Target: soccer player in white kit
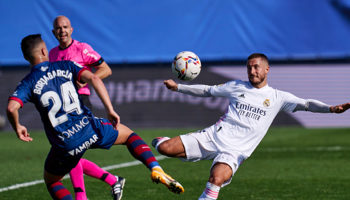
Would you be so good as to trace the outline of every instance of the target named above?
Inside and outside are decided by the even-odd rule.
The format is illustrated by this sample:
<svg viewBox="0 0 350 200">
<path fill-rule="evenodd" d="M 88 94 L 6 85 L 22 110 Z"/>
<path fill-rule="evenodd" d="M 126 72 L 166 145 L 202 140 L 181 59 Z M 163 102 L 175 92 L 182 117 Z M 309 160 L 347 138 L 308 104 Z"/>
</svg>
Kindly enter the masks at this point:
<svg viewBox="0 0 350 200">
<path fill-rule="evenodd" d="M 163 137 L 155 138 L 151 143 L 161 154 L 172 157 L 178 157 L 187 161 L 213 160 L 209 179 L 203 192 L 198 200 L 210 200 L 218 198 L 220 188 L 230 183 L 232 177 L 242 162 L 249 157 L 261 141 L 267 132 L 273 120 L 280 111 L 294 112 L 297 111 L 307 111 L 321 113 L 341 113 L 350 108 L 350 103 L 346 103 L 341 105 L 331 106 L 316 100 L 299 98 L 290 93 L 278 90 L 267 85 L 267 75 L 269 71 L 269 63 L 266 55 L 259 53 L 253 53 L 248 58 L 247 65 L 248 81 L 234 80 L 221 85 L 210 86 L 206 85 L 188 85 L 178 84 L 172 80 L 166 80 L 164 83 L 168 89 L 179 92 L 195 96 L 206 97 L 214 96 L 217 97 L 225 97 L 229 99 L 229 103 L 227 111 L 219 120 L 216 124 L 197 132 L 181 135 L 173 138 Z"/>
</svg>

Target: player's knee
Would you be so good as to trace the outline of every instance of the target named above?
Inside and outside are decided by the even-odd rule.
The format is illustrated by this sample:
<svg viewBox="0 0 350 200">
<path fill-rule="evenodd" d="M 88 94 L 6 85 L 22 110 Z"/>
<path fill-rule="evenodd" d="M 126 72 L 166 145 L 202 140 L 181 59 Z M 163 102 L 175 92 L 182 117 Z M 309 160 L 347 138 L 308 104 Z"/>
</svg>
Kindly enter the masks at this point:
<svg viewBox="0 0 350 200">
<path fill-rule="evenodd" d="M 170 145 L 168 141 L 165 141 L 163 142 L 160 144 L 159 144 L 157 149 L 159 153 L 160 153 L 164 155 L 168 155 L 171 151 L 170 152 L 171 143 Z"/>
<path fill-rule="evenodd" d="M 177 152 L 177 147 L 176 142 L 175 144 L 172 140 L 169 140 L 165 141 L 160 144 L 159 144 L 158 148 L 158 152 L 164 155 L 170 156 L 174 156 L 176 155 L 178 151 Z"/>
<path fill-rule="evenodd" d="M 185 156 L 184 149 L 182 143 L 179 143 L 176 139 L 172 138 L 172 139 L 165 141 L 158 145 L 158 149 L 157 147 L 158 152 L 164 155 L 172 157 L 183 157 Z"/>
<path fill-rule="evenodd" d="M 113 143 L 116 145 L 121 144 L 125 144 L 129 138 L 132 133 L 134 133 L 131 129 L 126 126 L 122 124 L 120 124 L 118 128 L 118 136 L 115 142 Z"/>
<path fill-rule="evenodd" d="M 134 131 L 130 129 L 130 128 L 123 124 L 120 124 L 118 128 L 118 131 L 122 134 L 124 134 L 128 136 L 132 134 Z"/>
<path fill-rule="evenodd" d="M 222 184 L 226 181 L 223 177 L 217 176 L 212 176 L 209 178 L 209 182 L 217 186 L 220 186 L 220 188 Z"/>
</svg>

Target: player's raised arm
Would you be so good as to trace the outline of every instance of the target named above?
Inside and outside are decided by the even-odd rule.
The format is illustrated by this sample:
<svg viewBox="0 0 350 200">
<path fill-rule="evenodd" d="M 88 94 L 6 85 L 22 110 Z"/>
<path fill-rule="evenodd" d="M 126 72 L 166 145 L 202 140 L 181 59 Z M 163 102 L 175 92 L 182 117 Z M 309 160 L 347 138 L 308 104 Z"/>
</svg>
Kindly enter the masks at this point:
<svg viewBox="0 0 350 200">
<path fill-rule="evenodd" d="M 20 109 L 21 105 L 17 101 L 13 100 L 9 100 L 7 110 L 7 116 L 10 123 L 12 127 L 16 133 L 18 138 L 23 141 L 28 142 L 32 141 L 34 139 L 32 139 L 27 131 L 26 127 L 20 124 L 19 119 L 19 115 L 18 110 Z"/>
<path fill-rule="evenodd" d="M 194 96 L 204 97 L 208 97 L 212 96 L 209 91 L 210 86 L 206 85 L 190 85 L 178 84 L 174 81 L 171 79 L 164 81 L 165 86 L 170 90 L 175 91 Z"/>
<path fill-rule="evenodd" d="M 298 103 L 294 110 L 295 111 L 308 111 L 316 113 L 342 113 L 349 109 L 350 107 L 350 103 L 346 103 L 338 105 L 332 106 L 329 105 L 317 100 L 313 99 L 308 99 L 304 100 L 305 103 L 302 102 L 302 101 Z"/>
<path fill-rule="evenodd" d="M 120 118 L 118 114 L 114 111 L 109 95 L 105 86 L 101 79 L 97 76 L 88 70 L 86 70 L 81 73 L 81 80 L 88 83 L 93 86 L 93 87 L 104 105 L 108 115 L 108 119 L 112 122 L 115 128 L 116 128 L 120 121 Z"/>
</svg>

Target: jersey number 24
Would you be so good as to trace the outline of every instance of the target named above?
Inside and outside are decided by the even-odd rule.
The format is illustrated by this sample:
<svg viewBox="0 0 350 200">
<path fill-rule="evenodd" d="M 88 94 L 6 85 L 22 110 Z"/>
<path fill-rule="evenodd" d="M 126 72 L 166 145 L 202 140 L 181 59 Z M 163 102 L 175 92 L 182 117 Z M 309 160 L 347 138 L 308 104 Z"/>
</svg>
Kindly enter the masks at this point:
<svg viewBox="0 0 350 200">
<path fill-rule="evenodd" d="M 60 87 L 61 91 L 62 101 L 61 99 L 57 92 L 51 91 L 46 92 L 41 96 L 40 100 L 43 106 L 44 107 L 48 107 L 50 104 L 50 99 L 53 104 L 52 108 L 49 110 L 48 115 L 50 121 L 53 127 L 55 127 L 67 121 L 69 119 L 68 118 L 67 114 L 73 112 L 77 112 L 77 114 L 81 114 L 82 112 L 80 104 L 78 95 L 74 86 L 72 82 L 70 81 L 63 83 Z M 62 107 L 65 113 L 58 117 L 56 117 L 56 116 L 58 112 Z"/>
</svg>

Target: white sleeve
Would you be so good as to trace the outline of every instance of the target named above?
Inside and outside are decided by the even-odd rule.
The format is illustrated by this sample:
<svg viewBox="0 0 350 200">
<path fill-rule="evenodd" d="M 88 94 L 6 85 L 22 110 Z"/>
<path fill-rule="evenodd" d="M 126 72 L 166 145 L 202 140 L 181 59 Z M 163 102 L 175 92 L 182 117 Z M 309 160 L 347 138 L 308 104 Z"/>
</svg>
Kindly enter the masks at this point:
<svg viewBox="0 0 350 200">
<path fill-rule="evenodd" d="M 235 91 L 236 87 L 236 83 L 235 81 L 231 81 L 223 84 L 212 86 L 211 86 L 209 91 L 211 95 L 211 96 L 220 97 L 230 97 Z"/>
<path fill-rule="evenodd" d="M 211 86 L 205 85 L 188 85 L 178 84 L 178 89 L 177 91 L 182 93 L 187 94 L 194 96 L 207 97 L 211 96 L 210 91 L 209 93 L 210 87 Z"/>
<path fill-rule="evenodd" d="M 294 95 L 290 93 L 286 92 L 282 92 L 283 98 L 283 103 L 282 110 L 289 112 L 304 111 L 308 111 L 318 113 L 330 113 L 330 106 L 324 103 L 317 100 L 311 99 L 304 99 L 297 97 Z"/>
<path fill-rule="evenodd" d="M 234 88 L 235 82 L 233 81 L 223 84 L 211 86 L 207 85 L 188 85 L 178 84 L 178 92 L 179 92 L 195 96 L 206 97 L 212 97 L 210 96 L 219 97 L 229 97 L 232 93 L 234 90 Z"/>
<path fill-rule="evenodd" d="M 318 113 L 330 113 L 330 105 L 328 105 L 320 101 L 312 99 L 307 99 L 305 104 L 303 105 L 297 105 L 295 109 L 294 108 L 294 112 L 300 110 L 313 112 Z"/>
<path fill-rule="evenodd" d="M 300 110 L 305 110 L 306 100 L 295 96 L 296 95 L 291 94 L 291 93 L 279 91 L 282 96 L 282 106 L 281 110 L 288 112 L 294 112 Z"/>
</svg>

